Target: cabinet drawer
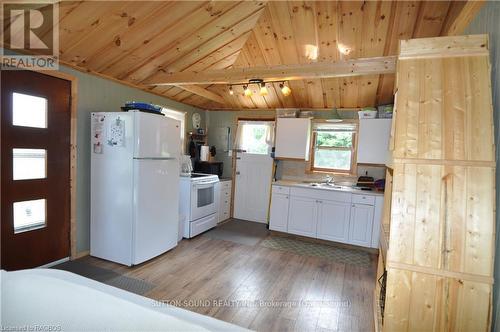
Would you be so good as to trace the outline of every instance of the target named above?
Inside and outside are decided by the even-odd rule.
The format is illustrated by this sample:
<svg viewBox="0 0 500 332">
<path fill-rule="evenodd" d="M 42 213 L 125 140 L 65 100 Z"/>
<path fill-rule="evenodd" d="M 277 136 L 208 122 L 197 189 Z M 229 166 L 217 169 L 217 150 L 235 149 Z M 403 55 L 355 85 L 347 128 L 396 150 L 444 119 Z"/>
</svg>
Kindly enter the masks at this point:
<svg viewBox="0 0 500 332">
<path fill-rule="evenodd" d="M 231 195 L 231 190 L 229 189 L 224 189 L 220 191 L 220 194 L 221 200 L 226 199 L 230 199 Z"/>
<path fill-rule="evenodd" d="M 375 205 L 375 196 L 371 195 L 367 195 L 353 194 L 352 197 L 352 203 L 357 204 Z"/>
<path fill-rule="evenodd" d="M 221 197 L 220 204 L 220 209 L 222 209 L 230 206 L 230 200 L 229 198 L 225 198 Z"/>
<path fill-rule="evenodd" d="M 230 218 L 229 211 L 224 211 L 220 213 L 219 218 L 219 222 L 226 220 Z"/>
<path fill-rule="evenodd" d="M 272 193 L 281 194 L 289 195 L 288 194 L 290 193 L 290 187 L 285 186 L 273 185 L 272 188 Z"/>
<path fill-rule="evenodd" d="M 215 213 L 211 215 L 210 216 L 199 219 L 197 221 L 189 223 L 190 229 L 190 237 L 193 237 L 199 234 L 216 226 L 217 224 L 216 214 Z"/>
<path fill-rule="evenodd" d="M 220 213 L 223 215 L 227 215 L 229 217 L 230 210 L 230 206 L 228 206 L 230 205 L 226 206 L 221 209 L 220 208 Z"/>
</svg>

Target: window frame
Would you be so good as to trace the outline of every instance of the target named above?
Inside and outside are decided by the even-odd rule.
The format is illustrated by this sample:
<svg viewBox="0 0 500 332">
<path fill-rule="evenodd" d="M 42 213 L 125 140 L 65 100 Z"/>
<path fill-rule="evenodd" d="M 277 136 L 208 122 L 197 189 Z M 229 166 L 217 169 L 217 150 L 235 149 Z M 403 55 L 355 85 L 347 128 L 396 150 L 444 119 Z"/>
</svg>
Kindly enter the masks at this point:
<svg viewBox="0 0 500 332">
<path fill-rule="evenodd" d="M 352 132 L 352 145 L 350 148 L 340 147 L 323 147 L 318 149 L 324 150 L 347 151 L 351 151 L 351 161 L 349 170 L 341 169 L 329 168 L 315 167 L 315 153 L 318 148 L 316 145 L 317 131 L 314 129 L 311 130 L 310 148 L 309 154 L 308 173 L 317 173 L 334 174 L 351 175 L 356 174 L 357 166 L 357 147 L 358 139 L 357 141 L 358 131 L 358 121 L 354 120 L 343 120 L 341 124 L 356 124 L 355 128 Z M 320 121 L 313 121 L 313 126 L 315 124 L 328 123 L 324 120 Z M 333 129 L 332 132 L 336 132 Z"/>
</svg>

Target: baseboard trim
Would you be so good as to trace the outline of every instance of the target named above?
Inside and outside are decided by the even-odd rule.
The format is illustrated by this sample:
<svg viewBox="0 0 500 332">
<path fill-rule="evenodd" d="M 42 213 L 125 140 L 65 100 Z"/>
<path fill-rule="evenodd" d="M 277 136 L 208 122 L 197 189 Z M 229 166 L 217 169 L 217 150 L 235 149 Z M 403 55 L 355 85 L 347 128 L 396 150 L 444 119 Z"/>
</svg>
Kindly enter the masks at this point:
<svg viewBox="0 0 500 332">
<path fill-rule="evenodd" d="M 65 257 L 65 258 L 60 259 L 49 263 L 41 266 L 35 267 L 38 268 L 49 268 L 56 265 L 69 261 L 70 258 L 69 257 Z"/>
<path fill-rule="evenodd" d="M 88 250 L 84 251 L 83 251 L 76 254 L 72 259 L 76 259 L 81 258 L 85 256 L 88 256 L 90 253 L 90 251 Z"/>
</svg>

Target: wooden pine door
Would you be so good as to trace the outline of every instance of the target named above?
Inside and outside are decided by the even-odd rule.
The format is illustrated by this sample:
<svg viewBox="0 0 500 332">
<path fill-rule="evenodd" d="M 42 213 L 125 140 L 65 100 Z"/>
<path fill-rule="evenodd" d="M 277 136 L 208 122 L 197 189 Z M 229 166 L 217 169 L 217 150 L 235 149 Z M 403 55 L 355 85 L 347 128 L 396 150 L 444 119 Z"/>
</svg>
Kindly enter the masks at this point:
<svg viewBox="0 0 500 332">
<path fill-rule="evenodd" d="M 71 82 L 36 72 L 26 71 L 3 71 L 1 78 L 1 227 L 1 269 L 12 270 L 36 267 L 56 261 L 69 256 L 70 252 L 70 122 Z"/>
</svg>

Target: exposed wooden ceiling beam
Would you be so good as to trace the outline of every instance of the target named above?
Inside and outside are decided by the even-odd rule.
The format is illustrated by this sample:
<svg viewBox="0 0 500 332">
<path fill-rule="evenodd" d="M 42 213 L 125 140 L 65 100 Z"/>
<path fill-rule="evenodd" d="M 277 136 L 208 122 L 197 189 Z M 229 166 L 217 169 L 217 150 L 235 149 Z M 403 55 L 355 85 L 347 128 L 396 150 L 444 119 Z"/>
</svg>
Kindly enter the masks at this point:
<svg viewBox="0 0 500 332">
<path fill-rule="evenodd" d="M 285 81 L 311 79 L 356 76 L 379 74 L 390 74 L 395 72 L 396 66 L 396 56 L 388 56 L 384 57 L 364 58 L 333 62 L 325 63 L 327 62 L 304 64 L 264 66 L 245 68 L 233 68 L 222 70 L 216 70 L 200 72 L 187 71 L 168 74 L 169 73 L 163 73 L 155 78 L 154 81 L 146 81 L 145 84 L 154 85 L 174 85 L 178 86 L 198 84 L 231 84 L 244 83 L 253 78 L 259 78 L 268 81 Z"/>
<path fill-rule="evenodd" d="M 482 0 L 476 1 L 455 1 L 450 4 L 450 8 L 448 13 L 447 18 L 443 26 L 441 33 L 442 36 L 447 36 L 458 35 L 462 34 L 465 29 L 476 15 L 485 3 L 486 2 Z"/>
<path fill-rule="evenodd" d="M 224 105 L 226 102 L 223 97 L 216 93 L 206 89 L 200 86 L 194 85 L 182 85 L 184 86 L 180 86 L 180 88 L 195 94 L 216 102 L 220 104 Z"/>
</svg>

